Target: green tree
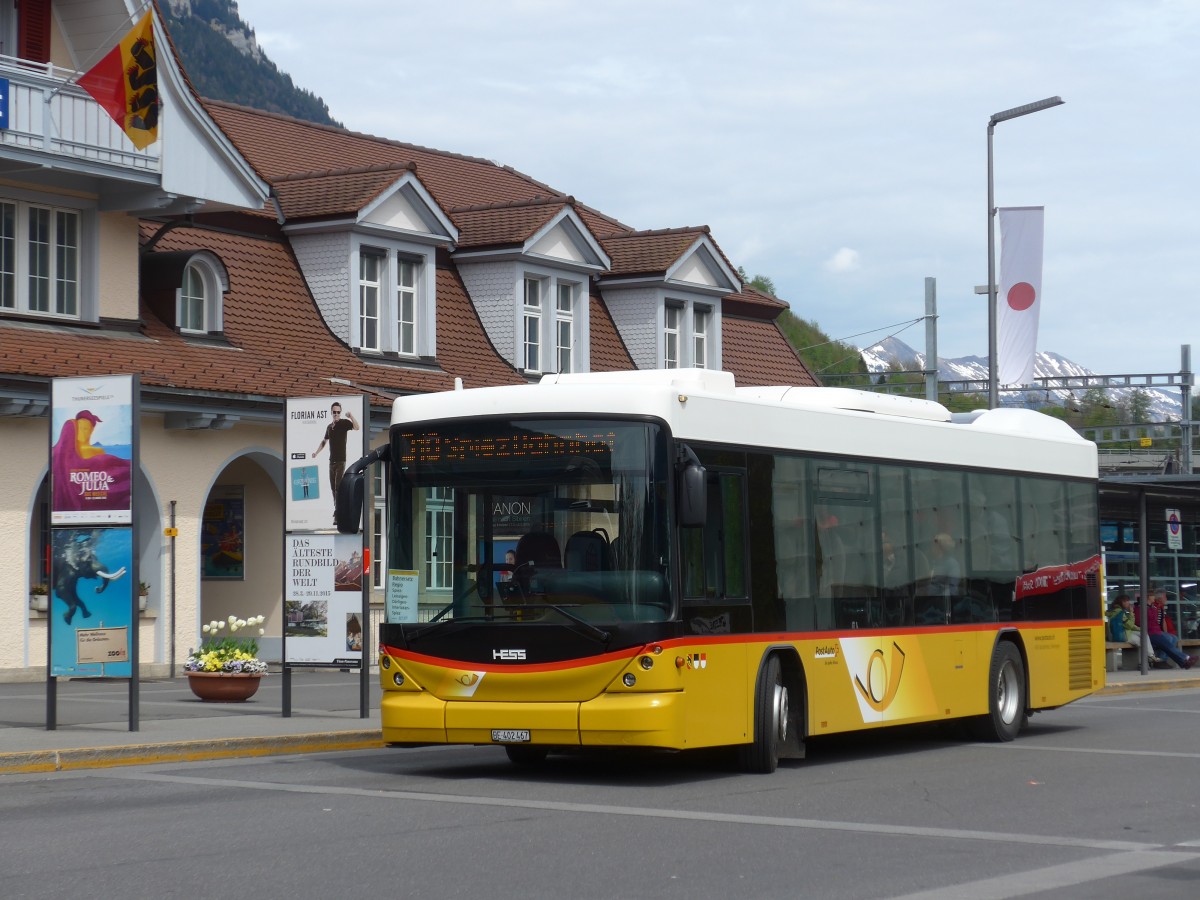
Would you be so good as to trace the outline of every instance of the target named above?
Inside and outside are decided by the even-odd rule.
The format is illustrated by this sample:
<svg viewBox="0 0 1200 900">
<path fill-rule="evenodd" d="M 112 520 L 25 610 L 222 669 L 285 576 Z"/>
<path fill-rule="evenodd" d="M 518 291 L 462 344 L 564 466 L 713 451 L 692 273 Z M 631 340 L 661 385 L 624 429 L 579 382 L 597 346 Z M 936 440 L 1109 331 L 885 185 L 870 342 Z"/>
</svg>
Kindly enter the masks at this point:
<svg viewBox="0 0 1200 900">
<path fill-rule="evenodd" d="M 1140 388 L 1135 388 L 1117 405 L 1121 415 L 1122 424 L 1140 424 L 1147 423 L 1150 418 L 1150 396 L 1146 391 Z"/>
<path fill-rule="evenodd" d="M 862 386 L 870 384 L 871 379 L 860 351 L 852 345 L 833 340 L 814 323 L 799 318 L 789 310 L 785 310 L 777 320 L 780 329 L 809 369 L 820 379 L 823 375 L 852 375 L 852 378 L 835 378 L 828 382 L 835 386 Z"/>
<path fill-rule="evenodd" d="M 760 291 L 773 297 L 777 297 L 775 284 L 770 277 L 760 274 L 756 275 L 751 278 L 743 266 L 739 266 L 737 270 L 742 281 Z"/>
</svg>

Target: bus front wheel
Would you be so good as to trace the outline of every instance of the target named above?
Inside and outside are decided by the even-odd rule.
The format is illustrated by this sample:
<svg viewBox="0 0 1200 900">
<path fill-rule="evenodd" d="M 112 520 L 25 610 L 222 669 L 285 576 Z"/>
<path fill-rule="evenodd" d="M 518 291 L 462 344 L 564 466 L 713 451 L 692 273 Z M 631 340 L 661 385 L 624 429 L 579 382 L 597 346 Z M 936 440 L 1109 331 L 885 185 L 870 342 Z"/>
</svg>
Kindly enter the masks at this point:
<svg viewBox="0 0 1200 900">
<path fill-rule="evenodd" d="M 789 725 L 789 703 L 788 690 L 783 680 L 782 669 L 778 656 L 772 655 L 761 669 L 757 683 L 754 716 L 752 727 L 753 742 L 738 748 L 738 760 L 741 770 L 752 773 L 769 774 L 776 770 Z"/>
<path fill-rule="evenodd" d="M 1019 651 L 1011 642 L 1001 641 L 995 647 L 990 666 L 988 684 L 988 714 L 977 718 L 972 723 L 973 734 L 977 739 L 997 742 L 1014 741 L 1026 721 L 1026 701 L 1025 670 Z"/>
</svg>

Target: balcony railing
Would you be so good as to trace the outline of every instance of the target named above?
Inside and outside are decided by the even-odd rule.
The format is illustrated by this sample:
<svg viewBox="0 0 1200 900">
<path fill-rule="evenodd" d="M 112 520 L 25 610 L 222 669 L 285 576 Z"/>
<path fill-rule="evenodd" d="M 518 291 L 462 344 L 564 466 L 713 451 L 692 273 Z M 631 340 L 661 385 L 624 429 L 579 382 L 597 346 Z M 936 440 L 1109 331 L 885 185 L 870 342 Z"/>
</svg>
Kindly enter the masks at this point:
<svg viewBox="0 0 1200 900">
<path fill-rule="evenodd" d="M 71 168 L 73 162 L 86 169 L 113 167 L 118 170 L 134 170 L 143 177 L 160 173 L 160 143 L 153 143 L 142 152 L 136 149 L 122 130 L 103 108 L 82 89 L 71 82 L 80 73 L 46 64 L 40 64 L 0 55 L 0 76 L 10 82 L 8 127 L 0 130 L 0 156 L 30 153 L 60 157 L 64 168 Z"/>
</svg>

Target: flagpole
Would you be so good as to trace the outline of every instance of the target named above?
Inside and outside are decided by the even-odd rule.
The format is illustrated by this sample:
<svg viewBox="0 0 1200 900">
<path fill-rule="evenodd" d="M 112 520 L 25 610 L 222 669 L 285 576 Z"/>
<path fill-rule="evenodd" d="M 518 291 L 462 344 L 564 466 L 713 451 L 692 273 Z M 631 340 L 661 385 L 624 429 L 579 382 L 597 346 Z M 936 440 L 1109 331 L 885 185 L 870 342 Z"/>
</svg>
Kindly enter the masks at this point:
<svg viewBox="0 0 1200 900">
<path fill-rule="evenodd" d="M 987 132 L 987 213 L 988 235 L 987 243 L 988 261 L 988 326 L 989 346 L 988 353 L 989 409 L 996 409 L 999 405 L 997 342 L 997 300 L 995 272 L 994 227 L 995 214 L 993 178 L 993 139 L 995 124 L 1046 109 L 1065 103 L 1058 95 L 996 113 L 989 118 Z"/>
</svg>

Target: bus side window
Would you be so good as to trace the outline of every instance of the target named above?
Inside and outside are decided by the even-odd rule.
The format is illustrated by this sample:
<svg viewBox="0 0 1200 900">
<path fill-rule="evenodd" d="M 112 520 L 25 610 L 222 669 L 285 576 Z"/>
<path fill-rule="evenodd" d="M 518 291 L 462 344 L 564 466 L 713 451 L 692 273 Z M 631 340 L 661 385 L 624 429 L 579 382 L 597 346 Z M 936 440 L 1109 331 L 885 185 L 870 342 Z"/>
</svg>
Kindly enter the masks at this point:
<svg viewBox="0 0 1200 900">
<path fill-rule="evenodd" d="M 683 592 L 685 599 L 721 600 L 726 599 L 744 599 L 747 595 L 747 572 L 745 480 L 741 472 L 715 472 L 710 470 L 708 474 L 707 505 L 707 524 L 702 528 L 681 529 L 683 560 Z"/>
</svg>

